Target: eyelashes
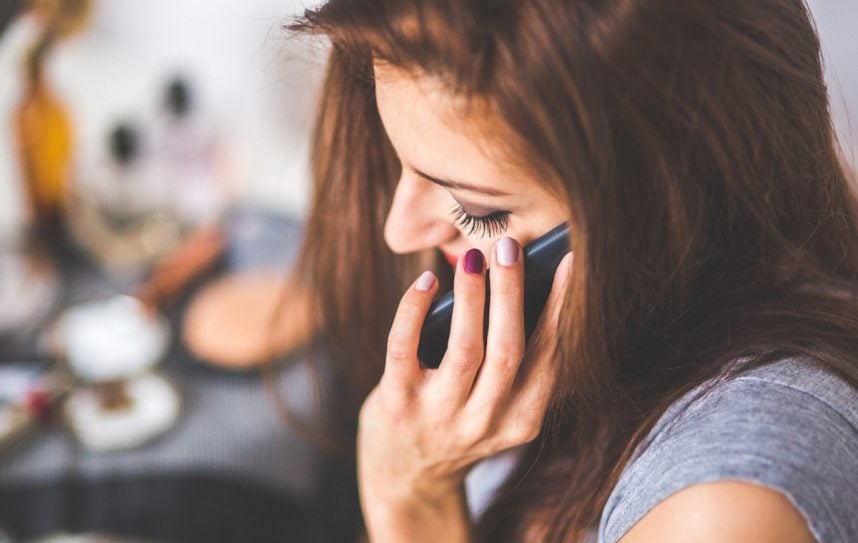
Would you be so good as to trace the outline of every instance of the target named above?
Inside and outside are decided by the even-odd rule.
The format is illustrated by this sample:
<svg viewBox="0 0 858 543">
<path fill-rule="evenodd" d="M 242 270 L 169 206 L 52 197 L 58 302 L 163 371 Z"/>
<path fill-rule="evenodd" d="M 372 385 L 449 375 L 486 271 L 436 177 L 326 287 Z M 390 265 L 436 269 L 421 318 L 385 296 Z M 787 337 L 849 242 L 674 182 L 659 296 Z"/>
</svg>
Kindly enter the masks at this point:
<svg viewBox="0 0 858 543">
<path fill-rule="evenodd" d="M 460 227 L 469 235 L 479 233 L 481 237 L 493 237 L 505 231 L 508 227 L 510 211 L 497 211 L 484 216 L 476 216 L 468 214 L 460 205 L 455 204 L 451 212 L 451 214 Z"/>
</svg>

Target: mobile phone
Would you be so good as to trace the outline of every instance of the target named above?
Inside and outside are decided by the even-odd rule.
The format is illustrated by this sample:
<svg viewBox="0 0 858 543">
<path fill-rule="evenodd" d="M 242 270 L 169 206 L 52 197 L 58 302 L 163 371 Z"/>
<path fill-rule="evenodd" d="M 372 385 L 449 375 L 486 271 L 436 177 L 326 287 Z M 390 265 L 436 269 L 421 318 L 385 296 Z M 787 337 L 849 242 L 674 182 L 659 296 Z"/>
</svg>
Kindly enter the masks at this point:
<svg viewBox="0 0 858 543">
<path fill-rule="evenodd" d="M 549 295 L 556 269 L 564 256 L 571 248 L 569 237 L 568 222 L 559 225 L 524 247 L 524 307 L 525 339 L 530 338 Z M 446 351 L 451 325 L 454 294 L 451 290 L 432 303 L 423 324 L 418 347 L 418 358 L 424 367 L 435 368 L 439 366 Z M 488 333 L 488 311 L 490 299 L 490 286 L 489 277 L 487 272 L 484 314 L 484 343 Z"/>
</svg>

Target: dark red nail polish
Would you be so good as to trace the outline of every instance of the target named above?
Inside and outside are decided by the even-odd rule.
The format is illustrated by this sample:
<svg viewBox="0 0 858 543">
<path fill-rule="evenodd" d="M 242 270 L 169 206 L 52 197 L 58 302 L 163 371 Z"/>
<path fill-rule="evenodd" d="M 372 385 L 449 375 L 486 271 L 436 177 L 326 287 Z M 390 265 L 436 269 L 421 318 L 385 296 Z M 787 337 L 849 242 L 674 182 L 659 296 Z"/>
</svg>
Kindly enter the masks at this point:
<svg viewBox="0 0 858 543">
<path fill-rule="evenodd" d="M 479 249 L 469 249 L 464 256 L 463 267 L 466 272 L 470 274 L 478 274 L 482 273 L 484 264 L 484 257 Z"/>
</svg>

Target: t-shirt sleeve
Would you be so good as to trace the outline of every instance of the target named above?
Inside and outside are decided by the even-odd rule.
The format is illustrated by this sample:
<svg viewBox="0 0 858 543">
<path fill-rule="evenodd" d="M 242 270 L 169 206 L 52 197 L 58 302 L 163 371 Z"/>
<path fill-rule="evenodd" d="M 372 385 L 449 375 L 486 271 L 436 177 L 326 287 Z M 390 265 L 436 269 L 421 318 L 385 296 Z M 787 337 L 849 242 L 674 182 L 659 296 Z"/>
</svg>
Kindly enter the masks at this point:
<svg viewBox="0 0 858 543">
<path fill-rule="evenodd" d="M 816 377 L 804 370 L 789 368 L 785 378 L 772 380 L 748 374 L 718 385 L 706 395 L 686 405 L 673 407 L 662 418 L 625 469 L 607 502 L 599 527 L 599 541 L 615 543 L 655 505 L 680 490 L 691 485 L 722 480 L 742 480 L 769 487 L 784 494 L 804 517 L 818 542 L 858 542 L 858 394 L 849 384 L 830 375 Z"/>
</svg>

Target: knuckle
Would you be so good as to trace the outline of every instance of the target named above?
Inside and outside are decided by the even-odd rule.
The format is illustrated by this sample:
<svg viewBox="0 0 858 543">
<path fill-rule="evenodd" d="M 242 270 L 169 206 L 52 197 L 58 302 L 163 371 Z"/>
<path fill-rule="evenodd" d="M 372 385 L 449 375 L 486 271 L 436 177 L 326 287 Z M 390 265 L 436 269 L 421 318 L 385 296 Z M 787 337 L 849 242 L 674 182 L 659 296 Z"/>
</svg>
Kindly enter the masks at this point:
<svg viewBox="0 0 858 543">
<path fill-rule="evenodd" d="M 412 395 L 406 390 L 393 387 L 382 387 L 379 392 L 379 400 L 380 408 L 388 415 L 400 419 L 405 419 L 411 411 L 414 399 Z"/>
<path fill-rule="evenodd" d="M 490 435 L 492 426 L 490 417 L 482 416 L 472 418 L 465 427 L 460 430 L 462 440 L 470 446 L 476 445 L 486 440 Z"/>
<path fill-rule="evenodd" d="M 538 406 L 525 406 L 519 415 L 517 425 L 519 437 L 533 439 L 540 433 L 544 417 L 544 406 L 540 405 Z"/>
<path fill-rule="evenodd" d="M 539 424 L 535 424 L 531 422 L 518 421 L 506 435 L 505 443 L 508 447 L 531 442 L 539 437 L 541 429 Z"/>
<path fill-rule="evenodd" d="M 545 416 L 545 408 L 524 404 L 506 413 L 502 429 L 499 433 L 499 439 L 504 445 L 509 447 L 531 442 L 536 439 L 541 435 Z"/>
<path fill-rule="evenodd" d="M 448 375 L 453 385 L 460 389 L 471 385 L 475 371 L 476 364 L 470 363 L 463 361 L 451 361 L 447 363 Z"/>
<path fill-rule="evenodd" d="M 493 295 L 499 295 L 503 297 L 516 297 L 522 295 L 523 291 L 523 286 L 520 279 L 511 272 L 509 270 L 504 272 L 500 272 L 497 277 L 492 277 L 491 290 Z"/>
<path fill-rule="evenodd" d="M 462 292 L 455 292 L 455 304 L 461 304 L 463 307 L 480 306 L 484 303 L 484 291 L 482 286 L 479 291 L 475 288 L 470 289 L 466 289 Z"/>
<path fill-rule="evenodd" d="M 520 443 L 527 443 L 532 441 L 536 439 L 540 434 L 540 427 L 537 425 L 529 425 L 531 426 L 526 426 L 520 429 L 517 436 Z"/>
<path fill-rule="evenodd" d="M 483 344 L 475 342 L 464 342 L 455 344 L 448 347 L 447 353 L 450 365 L 457 367 L 470 367 L 481 362 L 483 355 Z"/>
<path fill-rule="evenodd" d="M 489 428 L 494 425 L 496 420 L 498 420 L 498 415 L 501 410 L 499 405 L 496 399 L 492 398 L 477 404 L 470 404 L 465 418 L 470 421 L 483 421 L 484 430 L 488 431 Z"/>
<path fill-rule="evenodd" d="M 408 321 L 413 320 L 419 317 L 421 305 L 413 294 L 409 292 L 402 298 L 397 314 L 397 321 Z"/>
<path fill-rule="evenodd" d="M 492 357 L 497 360 L 497 364 L 505 366 L 518 366 L 524 355 L 525 349 L 522 342 L 513 340 L 506 338 L 499 338 L 495 341 L 493 349 Z"/>
<path fill-rule="evenodd" d="M 413 355 L 413 350 L 412 346 L 408 345 L 408 338 L 401 334 L 396 334 L 392 333 L 389 337 L 387 347 L 387 356 L 388 360 L 397 361 L 405 361 L 410 360 Z"/>
<path fill-rule="evenodd" d="M 500 360 L 492 363 L 492 370 L 495 375 L 498 382 L 504 386 L 509 387 L 514 383 L 521 365 L 510 360 Z"/>
</svg>

